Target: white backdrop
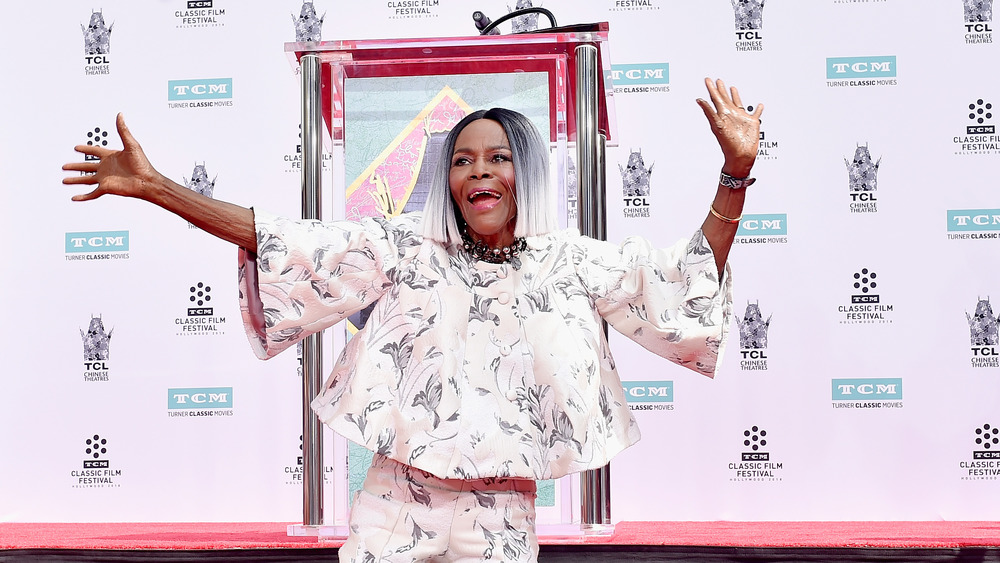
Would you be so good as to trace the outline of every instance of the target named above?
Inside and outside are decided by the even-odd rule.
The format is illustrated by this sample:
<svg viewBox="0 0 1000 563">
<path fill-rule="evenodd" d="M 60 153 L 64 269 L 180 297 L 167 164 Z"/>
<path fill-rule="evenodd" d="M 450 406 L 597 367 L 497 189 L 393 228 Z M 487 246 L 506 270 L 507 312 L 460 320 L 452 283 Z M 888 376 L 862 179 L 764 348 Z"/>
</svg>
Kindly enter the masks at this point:
<svg viewBox="0 0 1000 563">
<path fill-rule="evenodd" d="M 737 285 L 732 337 L 719 378 L 710 381 L 652 356 L 615 334 L 612 344 L 645 438 L 612 462 L 614 520 L 990 520 L 1000 518 L 1000 438 L 997 314 L 986 300 L 1000 295 L 998 186 L 1000 77 L 991 11 L 965 14 L 962 0 L 769 0 L 757 20 L 722 0 L 538 0 L 564 23 L 609 21 L 620 146 L 608 150 L 609 239 L 637 233 L 665 245 L 691 233 L 704 219 L 722 158 L 694 99 L 704 95 L 702 77 L 718 76 L 739 87 L 746 104 L 765 103 L 763 138 L 740 237 L 730 257 Z M 84 3 L 55 0 L 41 17 L 22 3 L 7 8 L 9 45 L 16 45 L 4 69 L 1 231 L 5 250 L 5 356 L 0 397 L 0 521 L 295 521 L 301 518 L 299 380 L 291 351 L 266 363 L 253 358 L 239 323 L 235 249 L 142 202 L 111 199 L 73 204 L 58 167 L 75 158 L 71 146 L 89 141 L 118 146 L 113 117 L 121 110 L 158 170 L 195 188 L 214 181 L 214 197 L 293 216 L 298 214 L 298 82 L 284 52 L 303 1 L 244 2 L 209 0 L 211 7 L 189 12 L 186 1 Z M 324 40 L 471 35 L 475 8 L 495 18 L 512 8 L 503 0 L 421 0 L 408 9 L 400 2 L 315 0 Z M 648 197 L 626 202 L 619 169 L 639 155 L 649 173 Z M 206 84 L 205 95 L 177 99 L 178 85 Z M 756 331 L 756 341 L 739 342 L 740 324 Z M 96 9 L 105 21 L 85 33 Z"/>
</svg>

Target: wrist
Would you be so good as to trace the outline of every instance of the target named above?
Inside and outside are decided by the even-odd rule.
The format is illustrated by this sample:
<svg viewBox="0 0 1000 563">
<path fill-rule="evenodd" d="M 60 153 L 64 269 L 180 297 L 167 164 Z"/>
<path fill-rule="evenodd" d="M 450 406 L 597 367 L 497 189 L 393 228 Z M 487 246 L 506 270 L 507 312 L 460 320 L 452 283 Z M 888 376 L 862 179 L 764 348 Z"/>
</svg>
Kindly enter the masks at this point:
<svg viewBox="0 0 1000 563">
<path fill-rule="evenodd" d="M 754 163 L 733 163 L 725 162 L 722 168 L 722 172 L 736 178 L 744 178 L 749 177 Z"/>
<path fill-rule="evenodd" d="M 746 166 L 742 165 L 739 166 L 726 164 L 722 166 L 722 171 L 727 174 L 728 174 L 734 178 L 746 178 L 750 176 L 750 172 L 753 168 L 753 165 Z"/>
<path fill-rule="evenodd" d="M 140 178 L 139 183 L 139 188 L 134 197 L 162 206 L 163 206 L 167 198 L 171 182 L 165 177 L 154 170 L 150 175 Z"/>
<path fill-rule="evenodd" d="M 755 182 L 755 178 L 747 176 L 737 177 L 729 174 L 724 170 L 720 173 L 719 182 L 719 186 L 735 190 L 743 190 L 751 185 Z"/>
</svg>

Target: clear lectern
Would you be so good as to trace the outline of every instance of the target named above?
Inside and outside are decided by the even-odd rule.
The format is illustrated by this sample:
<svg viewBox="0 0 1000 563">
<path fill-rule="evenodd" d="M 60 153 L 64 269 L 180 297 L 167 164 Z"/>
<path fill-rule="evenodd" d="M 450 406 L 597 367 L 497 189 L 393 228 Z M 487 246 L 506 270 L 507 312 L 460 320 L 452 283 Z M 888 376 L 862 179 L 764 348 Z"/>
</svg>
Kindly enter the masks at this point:
<svg viewBox="0 0 1000 563">
<path fill-rule="evenodd" d="M 444 38 L 286 43 L 291 64 L 302 74 L 302 150 L 303 218 L 321 218 L 321 179 L 325 159 L 332 173 L 332 218 L 389 217 L 421 208 L 444 136 L 462 117 L 479 108 L 507 107 L 528 115 L 550 141 L 550 182 L 559 189 L 559 221 L 595 238 L 607 238 L 604 222 L 604 146 L 616 138 L 607 39 L 607 22 L 552 28 L 533 33 Z M 322 338 L 316 334 L 303 341 L 303 524 L 290 526 L 289 534 L 345 537 L 350 498 L 360 485 L 371 454 L 338 438 L 334 440 L 332 461 L 322 462 L 321 425 L 308 406 L 322 385 Z M 567 536 L 611 531 L 609 468 L 539 484 L 537 520 L 539 536 Z M 334 349 L 365 323 L 365 311 L 350 317 L 346 334 L 333 336 Z M 334 489 L 323 494 L 324 474 L 334 473 L 328 484 Z M 332 514 L 324 514 L 324 499 L 332 499 Z"/>
</svg>

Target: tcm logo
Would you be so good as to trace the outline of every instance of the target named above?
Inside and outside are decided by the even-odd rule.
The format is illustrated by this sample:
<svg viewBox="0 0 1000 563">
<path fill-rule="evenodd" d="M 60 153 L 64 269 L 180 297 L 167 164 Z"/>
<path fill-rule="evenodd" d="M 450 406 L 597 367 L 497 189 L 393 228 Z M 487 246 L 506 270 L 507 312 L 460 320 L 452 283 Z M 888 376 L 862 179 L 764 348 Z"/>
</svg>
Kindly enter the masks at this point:
<svg viewBox="0 0 1000 563">
<path fill-rule="evenodd" d="M 948 231 L 996 231 L 1000 230 L 1000 209 L 974 209 L 970 210 L 947 210 Z"/>
<path fill-rule="evenodd" d="M 896 56 L 879 56 L 875 57 L 839 57 L 827 58 L 827 79 L 868 78 L 879 78 L 896 77 Z"/>
<path fill-rule="evenodd" d="M 189 0 L 187 3 L 187 9 L 209 8 L 213 8 L 213 0 Z"/>
<path fill-rule="evenodd" d="M 668 403 L 673 402 L 673 381 L 623 381 L 622 384 L 624 389 L 627 402 L 632 403 Z"/>
<path fill-rule="evenodd" d="M 168 389 L 168 410 L 183 409 L 229 409 L 233 407 L 233 387 L 217 387 L 215 388 L 188 388 Z"/>
<path fill-rule="evenodd" d="M 995 125 L 988 123 L 993 117 L 993 104 L 980 98 L 974 102 L 969 104 L 968 108 L 970 112 L 967 117 L 976 124 L 965 127 L 967 135 L 988 134 L 995 134 Z"/>
<path fill-rule="evenodd" d="M 101 459 L 101 457 L 107 454 L 107 439 L 101 437 L 96 434 L 91 438 L 87 438 L 85 452 L 88 457 L 92 457 L 94 460 L 83 460 L 83 466 L 85 469 L 110 468 L 108 459 Z"/>
<path fill-rule="evenodd" d="M 168 81 L 168 101 L 182 101 L 216 99 L 232 99 L 232 78 L 220 78 L 218 79 L 206 79 L 174 80 Z"/>
<path fill-rule="evenodd" d="M 779 214 L 745 214 L 739 225 L 737 236 L 757 236 L 780 235 L 787 235 L 787 215 L 783 213 Z"/>
<path fill-rule="evenodd" d="M 669 63 L 646 63 L 644 64 L 627 64 L 613 65 L 610 72 L 613 83 L 617 85 L 664 85 L 669 84 Z"/>
<path fill-rule="evenodd" d="M 832 390 L 833 400 L 902 400 L 902 378 L 881 378 L 877 379 L 832 379 Z"/>
<path fill-rule="evenodd" d="M 73 232 L 65 234 L 65 253 L 116 252 L 129 251 L 129 231 L 99 231 L 97 232 Z"/>
</svg>

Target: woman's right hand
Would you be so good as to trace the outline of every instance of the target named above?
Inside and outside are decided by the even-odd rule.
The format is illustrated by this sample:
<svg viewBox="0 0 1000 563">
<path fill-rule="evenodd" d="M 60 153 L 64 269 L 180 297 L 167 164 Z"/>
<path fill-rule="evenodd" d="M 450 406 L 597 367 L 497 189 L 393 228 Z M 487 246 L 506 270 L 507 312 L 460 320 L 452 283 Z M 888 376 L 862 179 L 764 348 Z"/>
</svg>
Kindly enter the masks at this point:
<svg viewBox="0 0 1000 563">
<path fill-rule="evenodd" d="M 123 144 L 123 150 L 114 150 L 98 146 L 86 145 L 78 145 L 74 148 L 77 152 L 90 156 L 95 156 L 99 159 L 64 164 L 61 169 L 68 171 L 82 172 L 82 175 L 64 177 L 63 183 L 69 185 L 96 185 L 97 187 L 88 193 L 72 196 L 73 201 L 87 201 L 108 194 L 144 199 L 148 198 L 148 189 L 162 177 L 152 166 L 146 157 L 139 144 L 131 134 L 125 124 L 123 115 L 118 113 L 116 123 L 118 132 Z"/>
<path fill-rule="evenodd" d="M 253 210 L 207 197 L 174 182 L 157 172 L 149 162 L 138 143 L 126 127 L 123 116 L 119 113 L 116 121 L 118 132 L 123 144 L 123 150 L 113 150 L 98 146 L 78 145 L 75 150 L 85 155 L 95 156 L 99 159 L 65 164 L 62 169 L 68 171 L 83 172 L 78 176 L 69 176 L 63 179 L 63 183 L 69 185 L 97 185 L 91 192 L 72 196 L 73 201 L 88 201 L 109 194 L 142 199 L 180 216 L 207 232 L 256 253 L 256 237 Z"/>
</svg>

